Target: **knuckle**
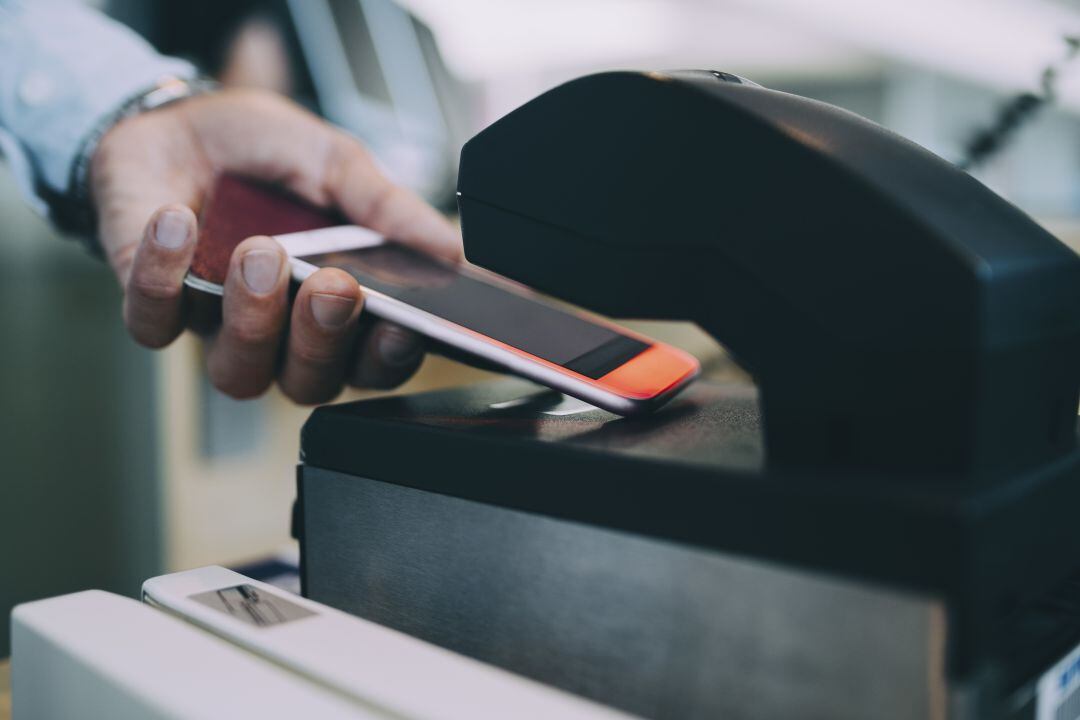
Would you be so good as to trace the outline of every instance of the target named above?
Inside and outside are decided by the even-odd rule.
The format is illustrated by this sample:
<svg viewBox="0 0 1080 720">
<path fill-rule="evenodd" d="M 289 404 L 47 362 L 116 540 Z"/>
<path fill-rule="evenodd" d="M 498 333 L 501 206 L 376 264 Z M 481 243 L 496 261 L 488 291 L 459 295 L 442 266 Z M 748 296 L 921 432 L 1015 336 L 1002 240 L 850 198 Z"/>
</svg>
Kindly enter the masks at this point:
<svg viewBox="0 0 1080 720">
<path fill-rule="evenodd" d="M 228 366 L 215 370 L 211 368 L 208 374 L 212 385 L 223 394 L 238 400 L 250 399 L 259 396 L 265 392 L 269 385 L 269 379 L 262 379 L 258 374 L 251 372 L 245 372 L 239 368 Z"/>
<path fill-rule="evenodd" d="M 135 295 L 138 299 L 148 301 L 152 303 L 168 304 L 178 300 L 182 292 L 182 286 L 166 282 L 156 278 L 147 276 L 136 272 L 132 274 L 129 283 L 129 293 Z"/>
<path fill-rule="evenodd" d="M 280 330 L 275 324 L 261 320 L 250 318 L 228 320 L 224 329 L 236 344 L 250 348 L 264 348 L 278 345 Z"/>
<path fill-rule="evenodd" d="M 290 347 L 289 352 L 290 359 L 301 365 L 313 368 L 323 368 L 336 365 L 344 361 L 344 352 L 336 343 L 329 343 L 293 342 Z"/>
</svg>

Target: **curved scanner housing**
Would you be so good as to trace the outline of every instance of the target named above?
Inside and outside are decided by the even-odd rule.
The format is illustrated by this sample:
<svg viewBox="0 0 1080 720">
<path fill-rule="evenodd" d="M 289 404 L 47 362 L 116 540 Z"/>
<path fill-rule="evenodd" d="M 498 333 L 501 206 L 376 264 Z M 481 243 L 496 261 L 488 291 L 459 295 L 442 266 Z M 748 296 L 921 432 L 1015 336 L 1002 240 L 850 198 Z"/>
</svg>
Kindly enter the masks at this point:
<svg viewBox="0 0 1080 720">
<path fill-rule="evenodd" d="M 920 147 L 854 114 L 816 101 L 756 86 L 724 73 L 691 71 L 663 73 L 616 72 L 590 76 L 554 88 L 501 119 L 470 140 L 462 151 L 458 198 L 469 260 L 565 299 L 609 315 L 694 320 L 730 349 L 758 382 L 768 465 L 809 470 L 855 468 L 970 480 L 1003 476 L 1053 461 L 1075 449 L 1080 370 L 1080 259 L 1026 215 L 962 171 Z"/>
</svg>

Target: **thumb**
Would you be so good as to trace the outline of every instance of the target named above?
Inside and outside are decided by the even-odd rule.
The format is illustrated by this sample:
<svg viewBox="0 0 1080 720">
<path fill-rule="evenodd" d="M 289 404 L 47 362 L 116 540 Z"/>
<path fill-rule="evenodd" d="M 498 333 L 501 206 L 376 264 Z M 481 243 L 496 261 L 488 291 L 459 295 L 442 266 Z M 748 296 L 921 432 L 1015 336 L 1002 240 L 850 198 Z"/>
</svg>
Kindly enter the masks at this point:
<svg viewBox="0 0 1080 720">
<path fill-rule="evenodd" d="M 170 205 L 160 209 L 146 226 L 144 238 L 138 246 L 128 270 L 123 311 L 125 323 L 132 337 L 142 345 L 154 348 L 162 347 L 172 342 L 183 329 L 183 282 L 194 252 L 197 231 L 195 217 L 190 209 L 181 205 Z"/>
<path fill-rule="evenodd" d="M 170 204 L 198 207 L 202 184 L 207 174 L 198 156 L 190 147 L 189 135 L 163 111 L 123 120 L 106 133 L 95 150 L 90 169 L 91 191 L 98 216 L 98 231 L 102 248 L 122 287 L 126 287 L 140 242 L 158 209 Z"/>
</svg>

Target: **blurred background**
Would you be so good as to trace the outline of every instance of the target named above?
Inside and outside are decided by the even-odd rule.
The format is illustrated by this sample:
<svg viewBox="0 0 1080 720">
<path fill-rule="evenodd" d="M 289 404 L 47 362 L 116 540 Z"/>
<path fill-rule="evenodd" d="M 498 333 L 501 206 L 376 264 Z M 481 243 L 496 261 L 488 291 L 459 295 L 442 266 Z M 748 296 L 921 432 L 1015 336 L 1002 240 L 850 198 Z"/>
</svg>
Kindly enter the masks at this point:
<svg viewBox="0 0 1080 720">
<path fill-rule="evenodd" d="M 824 100 L 880 122 L 954 162 L 970 157 L 980 130 L 993 126 L 1009 107 L 1022 126 L 972 172 L 1072 244 L 1080 237 L 1080 61 L 1073 68 L 1067 37 L 1080 31 L 1080 7 L 1064 0 L 878 0 L 388 0 L 117 0 L 96 4 L 141 33 L 163 52 L 187 57 L 226 84 L 266 87 L 293 97 L 366 141 L 392 176 L 452 213 L 457 150 L 471 134 L 539 92 L 575 76 L 612 68 L 708 68 L 741 74 L 764 85 Z M 24 206 L 9 175 L 0 167 L 0 580 L 0 658 L 8 654 L 7 613 L 14 603 L 93 586 L 133 595 L 150 575 L 211 563 L 235 565 L 291 552 L 289 529 L 300 428 L 308 413 L 275 394 L 241 404 L 215 393 L 202 374 L 199 342 L 186 337 L 164 352 L 143 351 L 127 338 L 120 323 L 119 293 L 108 271 Z M 649 323 L 642 328 L 700 354 L 713 375 L 746 382 L 715 345 L 691 326 Z M 481 380 L 484 373 L 431 357 L 403 392 Z M 1048 67 L 1055 73 L 1055 103 L 1026 114 L 1015 108 L 1039 106 Z"/>
</svg>

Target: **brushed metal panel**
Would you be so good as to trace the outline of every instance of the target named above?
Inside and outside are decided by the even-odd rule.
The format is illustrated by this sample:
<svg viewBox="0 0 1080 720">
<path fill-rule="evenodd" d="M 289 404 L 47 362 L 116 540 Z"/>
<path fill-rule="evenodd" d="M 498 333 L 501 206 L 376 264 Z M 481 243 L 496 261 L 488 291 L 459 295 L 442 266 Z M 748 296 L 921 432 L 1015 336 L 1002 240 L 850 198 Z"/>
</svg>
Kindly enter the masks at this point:
<svg viewBox="0 0 1080 720">
<path fill-rule="evenodd" d="M 440 645 L 634 713 L 657 718 L 877 718 L 882 720 L 944 717 L 944 615 L 936 601 L 785 568 L 305 466 L 303 487 L 305 572 L 309 597 Z"/>
</svg>

